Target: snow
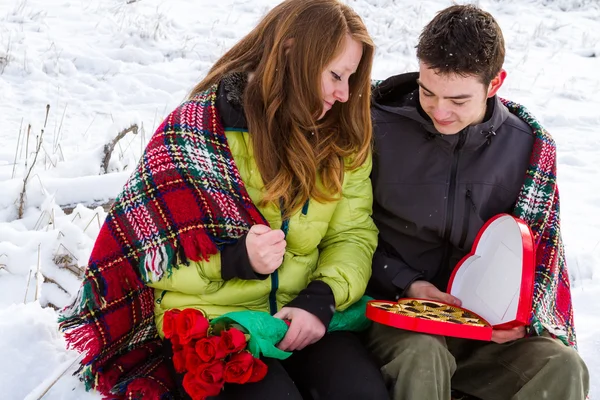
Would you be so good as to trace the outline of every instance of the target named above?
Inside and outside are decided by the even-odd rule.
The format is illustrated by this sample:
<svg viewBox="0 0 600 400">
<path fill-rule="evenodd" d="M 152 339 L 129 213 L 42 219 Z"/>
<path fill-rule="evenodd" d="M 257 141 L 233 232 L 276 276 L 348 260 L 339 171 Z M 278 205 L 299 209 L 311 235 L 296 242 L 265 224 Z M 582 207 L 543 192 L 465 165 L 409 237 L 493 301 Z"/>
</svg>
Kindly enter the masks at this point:
<svg viewBox="0 0 600 400">
<path fill-rule="evenodd" d="M 57 329 L 55 307 L 65 306 L 78 288 L 77 268 L 84 268 L 105 213 L 99 205 L 114 197 L 124 184 L 152 132 L 225 51 L 254 26 L 278 0 L 89 0 L 3 0 L 0 4 L 0 132 L 0 385 L 5 399 L 99 399 L 98 394 L 88 393 L 72 374 L 76 353 L 64 349 L 64 341 Z M 507 52 L 505 67 L 509 75 L 499 95 L 523 104 L 540 119 L 557 141 L 563 236 L 572 281 L 579 349 L 591 372 L 592 397 L 600 395 L 600 138 L 596 131 L 600 122 L 600 4 L 595 0 L 481 0 L 476 2 L 495 16 L 504 30 Z M 372 76 L 378 79 L 417 68 L 414 49 L 421 28 L 441 9 L 451 4 L 451 0 L 346 0 L 364 19 L 378 47 Z M 133 123 L 139 127 L 138 134 L 128 133 L 116 146 L 106 174 L 100 174 L 104 146 Z M 22 219 L 17 218 L 24 178 L 31 169 L 39 136 L 44 141 L 27 183 Z M 76 207 L 66 214 L 60 206 Z"/>
</svg>

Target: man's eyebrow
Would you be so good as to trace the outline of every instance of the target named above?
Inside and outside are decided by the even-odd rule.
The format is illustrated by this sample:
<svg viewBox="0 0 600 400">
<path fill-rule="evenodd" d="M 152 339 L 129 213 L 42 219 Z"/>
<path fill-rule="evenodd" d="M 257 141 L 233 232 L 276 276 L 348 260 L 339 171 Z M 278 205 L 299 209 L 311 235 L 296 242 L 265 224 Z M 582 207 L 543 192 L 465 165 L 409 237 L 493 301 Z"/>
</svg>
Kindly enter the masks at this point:
<svg viewBox="0 0 600 400">
<path fill-rule="evenodd" d="M 462 95 L 452 96 L 447 96 L 443 98 L 445 99 L 453 99 L 455 100 L 472 98 L 472 95 L 468 94 L 460 94 Z M 418 85 L 426 91 L 432 94 L 436 94 L 430 90 L 418 79 L 417 80 Z"/>
</svg>

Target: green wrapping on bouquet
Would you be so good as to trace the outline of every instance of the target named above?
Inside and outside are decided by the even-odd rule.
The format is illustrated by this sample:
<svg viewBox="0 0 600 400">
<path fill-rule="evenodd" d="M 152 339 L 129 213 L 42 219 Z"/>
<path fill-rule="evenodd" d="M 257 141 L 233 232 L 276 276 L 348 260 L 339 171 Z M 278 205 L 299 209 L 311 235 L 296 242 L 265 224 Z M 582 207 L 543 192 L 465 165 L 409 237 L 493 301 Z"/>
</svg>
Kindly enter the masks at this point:
<svg viewBox="0 0 600 400">
<path fill-rule="evenodd" d="M 238 311 L 225 314 L 211 321 L 213 328 L 218 330 L 222 326 L 236 325 L 250 335 L 247 348 L 256 358 L 262 356 L 284 360 L 293 353 L 280 350 L 276 345 L 286 336 L 288 326 L 285 321 L 275 318 L 266 312 L 254 311 Z M 372 299 L 364 295 L 360 300 L 342 312 L 335 312 L 328 328 L 328 332 L 339 331 L 353 331 L 357 332 L 365 330 L 369 327 L 371 322 L 367 319 L 365 314 L 367 302 Z"/>
</svg>

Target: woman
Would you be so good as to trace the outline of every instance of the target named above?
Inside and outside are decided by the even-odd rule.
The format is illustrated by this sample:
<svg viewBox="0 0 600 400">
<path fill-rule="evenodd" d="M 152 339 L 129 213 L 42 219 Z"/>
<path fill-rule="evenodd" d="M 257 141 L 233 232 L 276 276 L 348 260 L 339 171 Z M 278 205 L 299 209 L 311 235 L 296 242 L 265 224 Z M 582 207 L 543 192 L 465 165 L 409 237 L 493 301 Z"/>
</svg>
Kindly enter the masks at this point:
<svg viewBox="0 0 600 400">
<path fill-rule="evenodd" d="M 388 398 L 380 373 L 354 335 L 348 332 L 325 333 L 335 310 L 344 310 L 362 297 L 371 272 L 371 260 L 378 234 L 370 216 L 372 199 L 369 175 L 371 170 L 370 75 L 374 48 L 364 24 L 353 10 L 336 0 L 286 0 L 269 12 L 260 24 L 217 61 L 204 80 L 194 88 L 188 100 L 165 120 L 147 147 L 140 165 L 117 200 L 114 214 L 123 213 L 126 221 L 107 229 L 115 238 L 123 231 L 133 232 L 133 240 L 118 240 L 124 257 L 139 266 L 145 284 L 154 288 L 156 326 L 161 337 L 163 317 L 166 310 L 192 308 L 201 310 L 211 319 L 235 310 L 266 311 L 289 322 L 289 330 L 277 347 L 294 353 L 287 361 L 265 360 L 270 370 L 265 379 L 255 384 L 227 385 L 217 399 L 314 398 L 341 399 Z M 100 387 L 109 388 L 113 382 L 103 367 L 98 367 Z M 147 299 L 139 302 L 140 321 L 145 320 Z M 148 329 L 134 318 L 128 330 Z M 107 240 L 101 243 L 102 231 L 95 248 L 111 247 Z M 120 276 L 116 279 L 134 281 L 132 276 Z M 107 280 L 105 276 L 91 287 Z M 148 296 L 145 288 L 136 289 Z"/>
</svg>

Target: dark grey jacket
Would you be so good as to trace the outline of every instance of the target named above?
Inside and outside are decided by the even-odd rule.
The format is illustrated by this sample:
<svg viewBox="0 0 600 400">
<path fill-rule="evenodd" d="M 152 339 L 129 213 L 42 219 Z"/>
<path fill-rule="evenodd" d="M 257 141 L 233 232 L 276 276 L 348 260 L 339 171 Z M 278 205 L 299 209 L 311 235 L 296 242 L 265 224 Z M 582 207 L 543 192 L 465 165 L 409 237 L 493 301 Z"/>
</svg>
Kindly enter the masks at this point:
<svg viewBox="0 0 600 400">
<path fill-rule="evenodd" d="M 512 211 L 525 177 L 534 140 L 531 130 L 528 125 L 510 113 L 497 97 L 489 98 L 486 116 L 481 124 L 468 127 L 456 135 L 440 135 L 428 117 L 420 108 L 416 81 L 418 73 L 393 76 L 382 83 L 373 93 L 372 115 L 374 123 L 375 147 L 372 177 L 374 190 L 374 219 L 380 231 L 379 246 L 373 259 L 373 273 L 367 293 L 379 299 L 393 299 L 403 295 L 407 287 L 415 280 L 424 280 L 434 283 L 441 291 L 446 291 L 450 275 L 457 262 L 470 250 L 477 233 L 487 220 L 496 214 Z"/>
</svg>

